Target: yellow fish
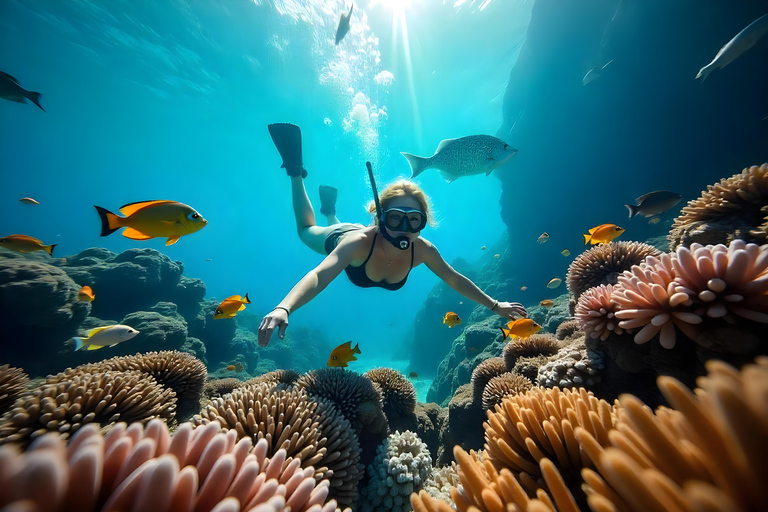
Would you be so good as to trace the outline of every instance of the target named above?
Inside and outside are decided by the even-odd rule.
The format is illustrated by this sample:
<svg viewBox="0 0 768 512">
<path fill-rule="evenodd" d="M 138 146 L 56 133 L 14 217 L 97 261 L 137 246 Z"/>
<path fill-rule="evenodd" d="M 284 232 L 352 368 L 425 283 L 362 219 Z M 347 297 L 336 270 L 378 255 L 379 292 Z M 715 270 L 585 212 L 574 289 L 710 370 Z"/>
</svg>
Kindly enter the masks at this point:
<svg viewBox="0 0 768 512">
<path fill-rule="evenodd" d="M 25 204 L 32 205 L 39 205 L 40 203 L 34 199 L 30 197 L 24 197 L 20 199 L 19 200 L 19 201 Z"/>
<path fill-rule="evenodd" d="M 540 301 L 539 305 L 543 307 L 548 308 L 552 307 L 554 305 L 554 301 L 553 301 L 549 299 L 545 299 L 545 300 Z"/>
<path fill-rule="evenodd" d="M 587 234 L 583 234 L 584 238 L 584 243 L 586 246 L 589 242 L 593 245 L 601 243 L 608 243 L 622 234 L 626 230 L 614 224 L 603 224 L 590 229 Z"/>
<path fill-rule="evenodd" d="M 116 324 L 92 329 L 88 331 L 86 337 L 75 337 L 71 339 L 75 341 L 76 351 L 83 350 L 96 350 L 108 346 L 113 346 L 133 338 L 140 332 L 127 325 Z"/>
<path fill-rule="evenodd" d="M 238 312 L 245 309 L 245 304 L 251 304 L 251 303 L 246 292 L 244 299 L 239 295 L 233 295 L 223 300 L 216 309 L 213 316 L 214 319 L 229 318 L 234 318 Z"/>
<path fill-rule="evenodd" d="M 227 371 L 235 371 L 236 369 L 235 365 L 228 365 L 226 368 Z"/>
<path fill-rule="evenodd" d="M 660 218 L 655 216 L 650 219 L 649 218 L 648 224 L 652 224 L 650 225 L 656 224 L 660 222 Z"/>
<path fill-rule="evenodd" d="M 171 245 L 177 242 L 181 236 L 187 235 L 198 231 L 207 225 L 207 221 L 198 212 L 188 205 L 169 200 L 152 200 L 126 204 L 121 207 L 120 212 L 126 217 L 121 217 L 99 206 L 94 206 L 99 214 L 102 224 L 101 236 L 107 236 L 119 229 L 124 227 L 123 236 L 135 240 L 145 240 L 158 237 L 167 238 L 166 245 Z"/>
<path fill-rule="evenodd" d="M 462 323 L 462 321 L 457 313 L 453 312 L 448 312 L 444 315 L 443 322 L 444 325 L 448 324 L 449 329 L 457 325 Z"/>
<path fill-rule="evenodd" d="M 96 299 L 92 289 L 88 286 L 83 286 L 79 291 L 77 295 L 77 301 L 91 302 Z"/>
<path fill-rule="evenodd" d="M 544 232 L 538 237 L 537 242 L 540 244 L 542 244 L 548 241 L 549 240 L 549 236 L 548 233 Z"/>
<path fill-rule="evenodd" d="M 547 288 L 553 289 L 558 287 L 562 282 L 562 279 L 556 277 L 550 280 L 547 285 Z"/>
<path fill-rule="evenodd" d="M 17 234 L 0 238 L 0 247 L 22 253 L 30 253 L 41 250 L 47 252 L 52 256 L 53 249 L 58 244 L 45 245 L 39 240 L 30 236 Z"/>
<path fill-rule="evenodd" d="M 481 250 L 486 250 L 487 248 L 485 245 L 481 247 Z"/>
<path fill-rule="evenodd" d="M 496 259 L 498 259 L 502 256 L 501 255 L 497 253 L 497 254 L 494 255 L 495 260 Z"/>
<path fill-rule="evenodd" d="M 562 255 L 566 257 L 570 256 L 571 253 L 570 252 L 568 249 L 563 249 L 561 252 Z"/>
<path fill-rule="evenodd" d="M 526 338 L 536 333 L 541 330 L 541 326 L 529 318 L 521 318 L 509 322 L 505 327 L 500 327 L 505 339 L 510 336 L 514 338 Z"/>
<path fill-rule="evenodd" d="M 328 367 L 339 367 L 346 368 L 349 362 L 358 360 L 357 359 L 354 354 L 361 354 L 358 342 L 353 349 L 351 346 L 351 340 L 345 343 L 334 348 L 329 357 L 327 364 Z"/>
</svg>

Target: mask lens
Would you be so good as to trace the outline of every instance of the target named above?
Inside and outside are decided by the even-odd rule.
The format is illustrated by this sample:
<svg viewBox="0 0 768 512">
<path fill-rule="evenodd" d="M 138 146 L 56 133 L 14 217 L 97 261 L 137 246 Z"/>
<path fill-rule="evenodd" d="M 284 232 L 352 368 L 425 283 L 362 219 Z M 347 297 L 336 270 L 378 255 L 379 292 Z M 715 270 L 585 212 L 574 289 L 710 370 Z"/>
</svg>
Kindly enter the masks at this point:
<svg viewBox="0 0 768 512">
<path fill-rule="evenodd" d="M 408 224 L 412 232 L 416 232 L 422 230 L 426 224 L 426 220 L 424 215 L 419 212 L 410 212 L 407 214 Z"/>
<path fill-rule="evenodd" d="M 418 210 L 412 209 L 403 210 L 394 208 L 386 211 L 384 221 L 386 226 L 393 231 L 410 232 L 415 233 L 420 231 L 426 226 L 426 218 L 424 214 Z"/>
<path fill-rule="evenodd" d="M 393 230 L 402 231 L 401 226 L 405 217 L 403 213 L 395 210 L 391 210 L 386 213 L 385 220 L 387 227 Z"/>
</svg>

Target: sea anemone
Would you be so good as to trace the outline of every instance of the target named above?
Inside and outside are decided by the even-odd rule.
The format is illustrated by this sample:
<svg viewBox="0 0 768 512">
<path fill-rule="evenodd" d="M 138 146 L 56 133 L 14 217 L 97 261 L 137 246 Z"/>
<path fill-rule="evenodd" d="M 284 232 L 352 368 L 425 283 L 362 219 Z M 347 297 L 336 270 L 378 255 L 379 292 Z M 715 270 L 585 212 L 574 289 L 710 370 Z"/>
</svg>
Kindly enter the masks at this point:
<svg viewBox="0 0 768 512">
<path fill-rule="evenodd" d="M 728 243 L 736 239 L 742 239 L 748 242 L 766 243 L 768 236 L 765 229 L 768 222 L 768 164 L 746 168 L 740 173 L 725 179 L 714 185 L 709 185 L 699 198 L 691 201 L 681 210 L 681 214 L 675 219 L 668 237 L 670 250 L 674 250 L 681 245 L 689 245 L 695 242 L 706 244 Z"/>
<path fill-rule="evenodd" d="M 226 378 L 222 379 L 215 379 L 209 380 L 204 384 L 203 395 L 209 398 L 219 397 L 231 392 L 235 389 L 247 385 L 248 381 L 244 382 L 236 378 Z"/>
<path fill-rule="evenodd" d="M 244 385 L 259 384 L 269 382 L 277 384 L 283 384 L 289 386 L 295 384 L 301 376 L 297 371 L 289 369 L 278 369 L 253 378 L 246 381 Z"/>
<path fill-rule="evenodd" d="M 629 241 L 622 241 L 594 246 L 578 256 L 570 265 L 567 272 L 566 281 L 568 290 L 572 292 L 577 300 L 587 289 L 601 285 L 616 284 L 619 275 L 644 261 L 648 255 L 658 256 L 662 253 L 653 246 L 644 243 Z"/>
<path fill-rule="evenodd" d="M 482 406 L 484 411 L 494 410 L 496 405 L 501 403 L 502 399 L 507 396 L 514 395 L 532 388 L 533 384 L 530 380 L 520 375 L 511 372 L 507 372 L 503 374 L 492 378 L 486 385 L 482 394 Z"/>
<path fill-rule="evenodd" d="M 503 358 L 499 357 L 495 357 L 483 361 L 473 370 L 471 378 L 471 384 L 473 391 L 474 400 L 479 403 L 482 399 L 483 392 L 487 383 L 493 378 L 509 371 Z"/>
<path fill-rule="evenodd" d="M 357 498 L 357 486 L 363 471 L 359 468 L 360 450 L 356 436 L 348 420 L 329 402 L 322 400 L 315 402 L 308 400 L 305 390 L 278 391 L 271 382 L 237 388 L 227 397 L 217 399 L 193 419 L 196 425 L 204 425 L 217 421 L 222 427 L 222 431 L 233 430 L 237 432 L 237 439 L 267 440 L 267 457 L 280 450 L 285 450 L 288 462 L 299 458 L 301 467 L 314 467 L 316 480 L 330 479 L 331 495 L 341 503 L 353 505 Z"/>
<path fill-rule="evenodd" d="M 580 296 L 574 313 L 581 329 L 591 338 L 605 340 L 612 334 L 622 335 L 623 330 L 619 325 L 619 321 L 615 316 L 617 305 L 610 300 L 614 291 L 614 285 L 602 285 L 589 289 Z"/>
<path fill-rule="evenodd" d="M 578 321 L 574 318 L 563 321 L 560 323 L 556 330 L 555 337 L 561 341 L 567 338 L 572 336 L 580 330 L 580 325 Z"/>
<path fill-rule="evenodd" d="M 261 440 L 254 445 L 249 438 L 236 443 L 233 435 L 217 434 L 220 427 L 216 424 L 194 430 L 186 422 L 171 436 L 164 422 L 152 420 L 144 430 L 141 425 L 119 423 L 106 435 L 102 436 L 93 424 L 82 428 L 67 446 L 56 434 L 48 434 L 35 441 L 27 452 L 21 454 L 12 446 L 0 447 L 0 458 L 3 470 L 0 474 L 0 506 L 6 510 L 89 511 L 104 510 L 116 511 L 149 510 L 156 512 L 173 512 L 181 510 L 236 512 L 244 511 L 275 512 L 290 509 L 311 512 L 332 512 L 337 509 L 334 501 L 325 503 L 328 493 L 328 481 L 316 482 L 311 468 L 301 469 L 297 460 L 287 463 L 285 451 L 280 450 L 268 459 L 266 440 Z"/>
<path fill-rule="evenodd" d="M 0 416 L 10 409 L 16 399 L 21 395 L 29 381 L 28 375 L 21 369 L 5 364 L 0 367 Z"/>
<path fill-rule="evenodd" d="M 173 391 L 158 384 L 155 379 L 143 373 L 134 371 L 122 372 L 105 371 L 100 373 L 86 373 L 73 376 L 67 380 L 59 381 L 57 376 L 35 389 L 24 392 L 16 401 L 12 410 L 0 418 L 0 443 L 20 443 L 26 446 L 36 438 L 50 431 L 59 432 L 63 438 L 67 438 L 87 423 L 95 423 L 106 429 L 120 421 L 145 423 L 156 417 L 169 422 L 175 418 L 176 399 Z"/>
<path fill-rule="evenodd" d="M 529 357 L 541 355 L 550 355 L 554 354 L 560 349 L 561 345 L 556 337 L 547 333 L 538 333 L 525 338 L 511 339 L 503 349 L 503 357 L 507 370 L 512 369 L 519 357 Z"/>
<path fill-rule="evenodd" d="M 370 379 L 373 383 L 378 385 L 383 399 L 383 410 L 388 418 L 410 415 L 414 413 L 416 402 L 416 392 L 414 386 L 406 377 L 396 370 L 388 368 L 375 368 L 365 373 L 364 376 Z"/>
</svg>

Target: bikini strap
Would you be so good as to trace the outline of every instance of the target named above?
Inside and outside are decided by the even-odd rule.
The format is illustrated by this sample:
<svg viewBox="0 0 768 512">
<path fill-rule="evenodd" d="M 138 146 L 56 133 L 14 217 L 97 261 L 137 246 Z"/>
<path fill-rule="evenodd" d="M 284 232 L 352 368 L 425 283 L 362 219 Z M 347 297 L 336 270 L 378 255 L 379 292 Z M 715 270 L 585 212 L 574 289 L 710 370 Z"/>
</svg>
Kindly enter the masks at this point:
<svg viewBox="0 0 768 512">
<path fill-rule="evenodd" d="M 364 268 L 366 264 L 369 260 L 374 250 L 376 238 L 378 233 L 377 232 L 374 234 L 374 238 L 368 255 L 365 261 L 359 266 Z"/>
</svg>

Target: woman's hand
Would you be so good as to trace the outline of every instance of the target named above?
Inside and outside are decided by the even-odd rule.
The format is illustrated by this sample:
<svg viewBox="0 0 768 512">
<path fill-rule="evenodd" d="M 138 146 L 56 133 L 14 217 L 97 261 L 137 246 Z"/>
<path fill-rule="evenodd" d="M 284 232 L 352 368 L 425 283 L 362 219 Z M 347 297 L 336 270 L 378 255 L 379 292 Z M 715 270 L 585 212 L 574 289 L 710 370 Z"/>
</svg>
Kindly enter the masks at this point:
<svg viewBox="0 0 768 512">
<path fill-rule="evenodd" d="M 264 316 L 258 330 L 258 343 L 260 347 L 266 347 L 269 343 L 276 327 L 278 329 L 278 337 L 281 341 L 285 336 L 285 332 L 288 326 L 288 312 L 282 308 L 276 308 Z"/>
<path fill-rule="evenodd" d="M 492 311 L 502 317 L 513 320 L 517 317 L 527 317 L 527 312 L 522 304 L 518 303 L 502 302 L 498 302 L 498 304 L 494 307 Z"/>
</svg>

